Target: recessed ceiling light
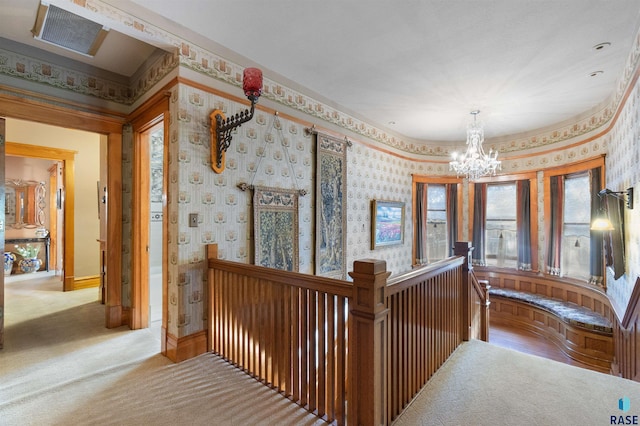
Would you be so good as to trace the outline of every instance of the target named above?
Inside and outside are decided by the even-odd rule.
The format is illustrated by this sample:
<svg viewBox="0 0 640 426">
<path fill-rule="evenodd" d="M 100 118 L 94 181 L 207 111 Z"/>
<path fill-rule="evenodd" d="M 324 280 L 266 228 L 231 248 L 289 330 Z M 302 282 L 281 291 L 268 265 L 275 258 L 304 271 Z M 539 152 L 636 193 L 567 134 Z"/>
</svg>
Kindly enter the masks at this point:
<svg viewBox="0 0 640 426">
<path fill-rule="evenodd" d="M 603 71 L 595 71 L 589 74 L 590 77 L 595 77 L 599 75 L 603 74 Z"/>
<path fill-rule="evenodd" d="M 594 50 L 599 51 L 607 48 L 611 46 L 611 43 L 609 42 L 602 42 L 604 43 L 600 43 L 594 46 L 593 47 Z"/>
</svg>

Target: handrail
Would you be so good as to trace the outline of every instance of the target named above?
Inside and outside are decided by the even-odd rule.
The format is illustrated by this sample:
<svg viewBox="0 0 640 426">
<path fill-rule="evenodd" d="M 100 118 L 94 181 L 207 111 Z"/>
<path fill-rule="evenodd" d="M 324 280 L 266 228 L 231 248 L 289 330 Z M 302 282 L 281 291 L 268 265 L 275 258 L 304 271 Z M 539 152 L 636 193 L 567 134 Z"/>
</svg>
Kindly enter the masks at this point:
<svg viewBox="0 0 640 426">
<path fill-rule="evenodd" d="M 477 277 L 473 271 L 470 271 L 471 283 L 473 288 L 483 304 L 486 304 L 488 299 L 487 297 L 487 293 L 486 289 L 481 286 Z"/>
<path fill-rule="evenodd" d="M 469 305 L 466 301 L 464 288 L 466 280 L 464 268 L 466 257 L 458 255 L 391 277 L 384 289 L 385 303 L 388 313 L 386 320 L 386 345 L 387 373 L 387 414 L 386 423 L 390 425 L 464 339 L 463 312 Z"/>
<path fill-rule="evenodd" d="M 317 291 L 329 291 L 337 296 L 350 297 L 353 290 L 353 284 L 346 281 L 296 272 L 278 270 L 257 265 L 251 265 L 219 259 L 208 259 L 208 267 L 220 270 L 272 281 L 274 281 L 296 287 Z"/>
<path fill-rule="evenodd" d="M 638 277 L 635 283 L 634 288 L 627 306 L 624 316 L 620 322 L 620 325 L 625 329 L 629 329 L 632 321 L 636 315 L 640 315 L 639 310 L 640 312 L 640 277 Z"/>
<path fill-rule="evenodd" d="M 385 296 L 387 297 L 404 290 L 416 284 L 421 281 L 429 279 L 439 274 L 456 268 L 460 266 L 464 263 L 465 259 L 464 257 L 454 256 L 449 258 L 438 261 L 397 275 L 391 276 L 387 282 L 387 286 L 385 289 Z"/>
<path fill-rule="evenodd" d="M 614 315 L 615 319 L 614 326 L 615 362 L 612 366 L 614 374 L 631 380 L 640 381 L 640 372 L 638 368 L 640 364 L 640 347 L 637 343 L 640 339 L 640 277 L 637 277 L 633 290 L 622 317 L 620 318 L 616 309 Z"/>
</svg>

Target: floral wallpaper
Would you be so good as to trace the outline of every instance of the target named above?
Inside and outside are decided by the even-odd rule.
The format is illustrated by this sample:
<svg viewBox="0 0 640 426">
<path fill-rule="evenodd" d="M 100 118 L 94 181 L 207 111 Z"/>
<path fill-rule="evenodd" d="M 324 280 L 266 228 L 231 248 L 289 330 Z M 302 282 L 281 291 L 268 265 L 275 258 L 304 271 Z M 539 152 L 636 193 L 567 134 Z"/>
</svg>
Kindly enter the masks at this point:
<svg viewBox="0 0 640 426">
<path fill-rule="evenodd" d="M 160 55 L 152 62 L 145 65 L 145 69 L 130 79 L 115 75 L 111 78 L 106 78 L 87 71 L 80 71 L 72 66 L 63 66 L 26 55 L 15 49 L 16 51 L 0 48 L 0 74 L 41 84 L 94 98 L 113 102 L 117 104 L 131 105 L 152 89 L 154 85 L 178 66 L 178 53 L 167 53 Z"/>
<path fill-rule="evenodd" d="M 636 280 L 640 275 L 640 204 L 638 200 L 640 193 L 640 132 L 640 83 L 636 82 L 631 91 L 627 100 L 621 109 L 619 117 L 613 128 L 605 137 L 607 149 L 606 166 L 606 186 L 613 191 L 623 191 L 630 187 L 634 187 L 634 205 L 632 210 L 625 208 L 625 237 L 626 273 L 619 280 L 614 280 L 612 272 L 607 268 L 607 292 L 618 308 L 623 309 L 627 306 Z"/>
<path fill-rule="evenodd" d="M 257 110 L 254 119 L 238 128 L 226 156 L 226 168 L 222 174 L 215 174 L 210 167 L 209 113 L 214 109 L 222 109 L 226 115 L 234 114 L 246 106 L 181 83 L 172 90 L 170 105 L 171 114 L 169 148 L 169 258 L 171 263 L 169 273 L 169 333 L 181 337 L 203 329 L 205 317 L 206 268 L 204 244 L 218 243 L 220 258 L 246 263 L 252 263 L 253 243 L 250 238 L 252 202 L 251 192 L 238 189 L 239 184 L 306 190 L 306 195 L 299 197 L 299 271 L 312 274 L 314 269 L 313 217 L 314 213 L 313 182 L 314 147 L 312 137 L 304 131 L 304 125 Z M 373 198 L 406 202 L 407 217 L 411 217 L 411 162 L 391 156 L 356 141 L 347 153 L 347 270 L 351 270 L 354 259 L 375 257 L 385 259 L 389 270 L 396 273 L 411 269 L 411 238 L 406 238 L 402 246 L 371 251 L 370 203 Z M 198 213 L 200 220 L 198 228 L 188 227 L 188 213 Z M 406 220 L 405 235 L 411 235 L 411 220 Z"/>
</svg>

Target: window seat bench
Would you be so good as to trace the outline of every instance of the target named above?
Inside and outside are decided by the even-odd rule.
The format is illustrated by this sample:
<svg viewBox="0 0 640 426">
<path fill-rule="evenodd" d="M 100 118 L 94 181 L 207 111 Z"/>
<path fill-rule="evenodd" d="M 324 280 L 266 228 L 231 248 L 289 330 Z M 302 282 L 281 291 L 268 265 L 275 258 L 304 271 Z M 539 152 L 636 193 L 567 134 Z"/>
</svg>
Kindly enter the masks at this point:
<svg viewBox="0 0 640 426">
<path fill-rule="evenodd" d="M 558 278 L 521 272 L 509 273 L 476 271 L 476 276 L 489 282 L 490 314 L 490 324 L 503 325 L 531 331 L 550 340 L 571 358 L 604 373 L 610 373 L 614 355 L 613 326 L 608 298 L 602 290 L 596 287 L 571 283 Z"/>
<path fill-rule="evenodd" d="M 595 331 L 607 335 L 613 335 L 613 327 L 611 321 L 590 309 L 568 302 L 556 299 L 550 299 L 545 296 L 508 289 L 492 288 L 488 290 L 491 297 L 498 296 L 502 298 L 506 298 L 516 300 L 548 311 L 566 323 L 576 327 L 591 331 Z"/>
</svg>

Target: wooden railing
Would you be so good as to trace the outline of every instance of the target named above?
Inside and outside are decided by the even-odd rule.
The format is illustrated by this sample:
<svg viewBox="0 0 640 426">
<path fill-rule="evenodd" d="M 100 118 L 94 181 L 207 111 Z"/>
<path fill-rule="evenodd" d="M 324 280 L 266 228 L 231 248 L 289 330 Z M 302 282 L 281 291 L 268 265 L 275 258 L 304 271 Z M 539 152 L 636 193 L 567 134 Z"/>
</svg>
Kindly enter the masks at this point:
<svg viewBox="0 0 640 426">
<path fill-rule="evenodd" d="M 488 291 L 490 287 L 488 280 L 479 280 L 472 269 L 469 274 L 470 302 L 470 325 L 468 338 L 486 341 L 489 341 L 489 309 L 490 303 Z"/>
<path fill-rule="evenodd" d="M 463 290 L 463 264 L 465 259 L 459 257 L 430 265 L 390 279 L 385 289 L 386 303 L 389 310 L 387 331 L 388 380 L 387 391 L 389 408 L 386 424 L 390 424 L 402 411 L 435 372 L 448 358 L 463 340 L 462 313 L 464 306 L 462 302 Z"/>
<path fill-rule="evenodd" d="M 379 260 L 355 261 L 350 282 L 220 260 L 213 249 L 209 251 L 210 349 L 259 380 L 330 423 L 362 425 L 391 424 L 433 374 L 468 335 L 468 325 L 462 318 L 472 318 L 469 308 L 474 290 L 464 291 L 469 285 L 466 255 L 451 258 L 389 279 L 386 262 Z"/>
<path fill-rule="evenodd" d="M 631 296 L 626 309 L 621 318 L 614 312 L 614 334 L 615 354 L 616 362 L 613 366 L 613 374 L 632 380 L 640 382 L 640 276 L 636 280 Z"/>
<path fill-rule="evenodd" d="M 352 283 L 308 275 L 209 258 L 209 280 L 210 308 L 209 323 L 211 350 L 265 384 L 277 390 L 293 401 L 329 422 L 345 423 L 346 416 L 347 360 L 347 313 L 353 288 Z"/>
</svg>

